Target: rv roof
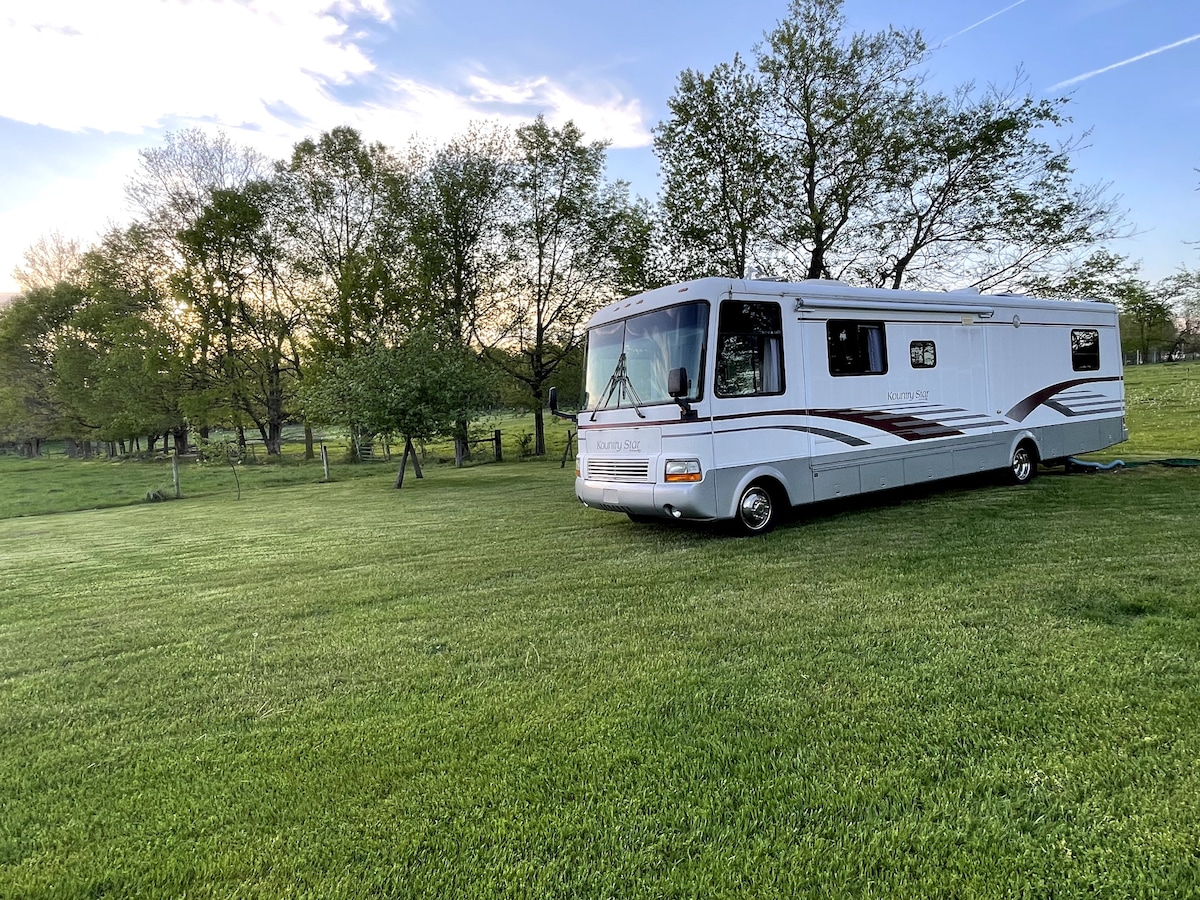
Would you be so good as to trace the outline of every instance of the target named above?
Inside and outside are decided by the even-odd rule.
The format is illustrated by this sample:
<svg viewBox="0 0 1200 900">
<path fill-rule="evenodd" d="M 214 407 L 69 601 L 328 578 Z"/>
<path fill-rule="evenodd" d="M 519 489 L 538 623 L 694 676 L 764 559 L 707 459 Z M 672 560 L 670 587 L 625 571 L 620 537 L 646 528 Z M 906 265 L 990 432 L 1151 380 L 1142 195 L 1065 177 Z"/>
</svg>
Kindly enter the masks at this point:
<svg viewBox="0 0 1200 900">
<path fill-rule="evenodd" d="M 846 308 L 852 301 L 861 301 L 865 308 L 898 308 L 909 304 L 930 308 L 944 305 L 948 309 L 978 308 L 982 311 L 999 308 L 1014 309 L 1067 309 L 1082 312 L 1086 310 L 1111 313 L 1111 304 L 1092 301 L 1048 300 L 1013 294 L 982 295 L 975 287 L 951 291 L 921 291 L 855 287 L 836 280 L 808 280 L 797 282 L 719 278 L 714 277 L 690 281 L 663 287 L 606 305 L 593 316 L 590 326 L 655 309 L 695 300 L 714 301 L 732 294 L 801 299 L 809 306 L 820 308 L 823 301 L 837 301 L 836 308 Z"/>
</svg>

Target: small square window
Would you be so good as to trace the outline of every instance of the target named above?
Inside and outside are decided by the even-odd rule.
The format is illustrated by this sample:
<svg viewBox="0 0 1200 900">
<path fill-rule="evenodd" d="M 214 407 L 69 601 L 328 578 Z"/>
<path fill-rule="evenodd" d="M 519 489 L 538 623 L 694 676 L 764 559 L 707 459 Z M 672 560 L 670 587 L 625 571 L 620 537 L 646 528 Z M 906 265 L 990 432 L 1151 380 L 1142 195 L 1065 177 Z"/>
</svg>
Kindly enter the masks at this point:
<svg viewBox="0 0 1200 900">
<path fill-rule="evenodd" d="M 934 368 L 936 364 L 936 349 L 934 341 L 912 341 L 910 345 L 910 363 L 913 368 Z"/>
</svg>

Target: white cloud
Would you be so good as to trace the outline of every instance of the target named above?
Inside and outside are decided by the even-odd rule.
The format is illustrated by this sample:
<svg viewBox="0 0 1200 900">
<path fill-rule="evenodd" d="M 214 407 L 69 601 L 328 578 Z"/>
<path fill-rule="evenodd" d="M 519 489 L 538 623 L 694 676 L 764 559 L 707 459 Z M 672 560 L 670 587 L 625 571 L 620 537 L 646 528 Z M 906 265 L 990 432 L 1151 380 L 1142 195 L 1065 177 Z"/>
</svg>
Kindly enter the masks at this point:
<svg viewBox="0 0 1200 900">
<path fill-rule="evenodd" d="M 0 94 L 0 116 L 59 129 L 135 133 L 178 119 L 207 121 L 232 126 L 270 121 L 263 104 L 285 104 L 307 118 L 322 113 L 332 104 L 325 86 L 346 84 L 372 71 L 373 64 L 349 34 L 346 23 L 331 13 L 367 15 L 383 22 L 390 16 L 384 0 L 195 0 L 122 0 L 119 15 L 114 15 L 114 5 L 93 0 L 8 0 L 0 25 L 4 49 L 0 56 L 0 82 L 21 87 Z"/>
<path fill-rule="evenodd" d="M 0 16 L 0 83 L 21 88 L 0 92 L 0 117 L 61 130 L 135 134 L 198 123 L 239 131 L 265 152 L 280 153 L 298 138 L 342 124 L 381 129 L 368 138 L 393 141 L 415 132 L 434 139 L 454 133 L 475 118 L 523 121 L 540 112 L 557 124 L 571 117 L 591 139 L 609 139 L 616 147 L 645 146 L 650 138 L 641 104 L 616 94 L 584 96 L 538 76 L 502 83 L 474 73 L 455 85 L 433 85 L 380 69 L 365 49 L 367 35 L 348 26 L 351 17 L 380 25 L 390 21 L 397 0 L 391 0 L 299 0 L 121 0 L 117 16 L 113 4 L 91 0 L 7 0 Z M 385 86 L 374 100 L 349 103 L 334 97 L 330 87 L 354 85 Z"/>
</svg>

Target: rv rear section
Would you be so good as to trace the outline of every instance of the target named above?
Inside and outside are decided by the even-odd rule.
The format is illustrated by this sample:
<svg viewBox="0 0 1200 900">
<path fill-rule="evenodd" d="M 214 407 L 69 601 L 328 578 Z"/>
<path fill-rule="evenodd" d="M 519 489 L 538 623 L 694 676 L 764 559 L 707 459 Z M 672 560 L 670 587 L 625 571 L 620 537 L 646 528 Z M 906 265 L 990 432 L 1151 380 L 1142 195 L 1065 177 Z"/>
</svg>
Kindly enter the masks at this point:
<svg viewBox="0 0 1200 900">
<path fill-rule="evenodd" d="M 745 533 L 764 533 L 792 506 L 989 470 L 1004 470 L 1018 484 L 1032 479 L 1037 467 L 1125 440 L 1124 393 L 1116 309 L 1111 304 L 1041 300 L 1022 296 L 860 289 L 825 280 L 790 283 L 712 278 L 666 287 L 613 304 L 596 313 L 588 325 L 584 395 L 578 416 L 577 497 L 587 506 L 643 519 L 729 520 Z"/>
</svg>

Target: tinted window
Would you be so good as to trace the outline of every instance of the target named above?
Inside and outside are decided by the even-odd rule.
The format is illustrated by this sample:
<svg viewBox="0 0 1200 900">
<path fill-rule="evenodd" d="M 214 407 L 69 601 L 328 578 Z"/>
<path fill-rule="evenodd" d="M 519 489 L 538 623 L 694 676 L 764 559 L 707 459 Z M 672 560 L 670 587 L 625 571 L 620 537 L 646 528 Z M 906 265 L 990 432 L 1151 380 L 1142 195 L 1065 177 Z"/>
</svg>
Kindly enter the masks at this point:
<svg viewBox="0 0 1200 900">
<path fill-rule="evenodd" d="M 778 303 L 729 301 L 721 305 L 719 316 L 715 391 L 719 397 L 780 394 L 784 389 L 781 311 Z"/>
<path fill-rule="evenodd" d="M 830 374 L 835 376 L 848 375 L 876 375 L 887 373 L 886 341 L 884 323 L 880 321 L 830 320 L 827 324 L 827 340 Z"/>
<path fill-rule="evenodd" d="M 1072 330 L 1071 337 L 1072 366 L 1075 371 L 1095 371 L 1100 369 L 1099 336 L 1097 330 L 1088 329 L 1086 330 Z"/>
</svg>

